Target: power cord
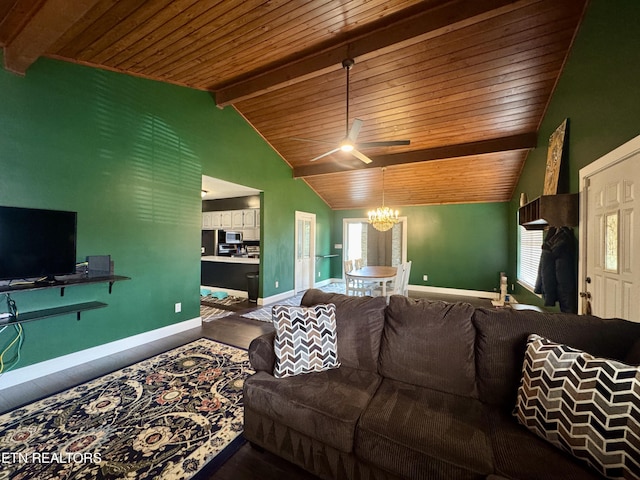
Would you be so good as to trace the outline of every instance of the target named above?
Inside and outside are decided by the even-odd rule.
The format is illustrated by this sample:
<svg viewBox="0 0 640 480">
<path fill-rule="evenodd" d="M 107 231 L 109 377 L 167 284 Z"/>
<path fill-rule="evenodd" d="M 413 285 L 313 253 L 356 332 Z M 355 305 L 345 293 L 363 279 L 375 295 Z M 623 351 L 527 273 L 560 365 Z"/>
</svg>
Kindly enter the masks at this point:
<svg viewBox="0 0 640 480">
<path fill-rule="evenodd" d="M 0 354 L 0 376 L 10 369 L 16 366 L 19 362 L 24 339 L 24 331 L 21 324 L 17 323 L 13 325 L 16 333 L 16 336 Z M 16 320 L 18 316 L 18 310 L 15 301 L 11 298 L 9 294 L 5 294 L 6 296 L 8 310 L 10 315 L 13 320 Z M 16 351 L 12 358 L 5 362 L 5 356 L 17 342 Z M 0 335 L 9 327 L 6 325 L 0 330 Z"/>
<path fill-rule="evenodd" d="M 9 294 L 6 294 L 7 304 L 8 311 L 10 314 L 14 319 L 15 320 L 18 316 L 18 312 L 17 307 L 15 301 L 11 298 Z"/>
<path fill-rule="evenodd" d="M 24 340 L 24 332 L 21 324 L 15 324 L 14 327 L 16 332 L 16 336 L 0 354 L 0 377 L 7 371 L 14 367 L 19 363 L 21 356 L 21 351 Z M 16 352 L 13 357 L 5 362 L 5 356 L 16 343 L 17 342 Z M 0 332 L 1 334 L 7 327 L 6 325 Z"/>
</svg>

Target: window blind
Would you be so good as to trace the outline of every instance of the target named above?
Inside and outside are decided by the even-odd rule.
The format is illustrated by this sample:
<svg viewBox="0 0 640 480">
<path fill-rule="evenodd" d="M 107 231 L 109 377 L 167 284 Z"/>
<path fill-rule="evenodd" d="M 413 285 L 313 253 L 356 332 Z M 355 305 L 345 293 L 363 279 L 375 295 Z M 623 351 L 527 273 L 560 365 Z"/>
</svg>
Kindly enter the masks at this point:
<svg viewBox="0 0 640 480">
<path fill-rule="evenodd" d="M 536 282 L 541 253 L 541 249 L 543 242 L 543 230 L 527 230 L 523 227 L 519 226 L 518 270 L 518 280 L 533 291 Z"/>
</svg>

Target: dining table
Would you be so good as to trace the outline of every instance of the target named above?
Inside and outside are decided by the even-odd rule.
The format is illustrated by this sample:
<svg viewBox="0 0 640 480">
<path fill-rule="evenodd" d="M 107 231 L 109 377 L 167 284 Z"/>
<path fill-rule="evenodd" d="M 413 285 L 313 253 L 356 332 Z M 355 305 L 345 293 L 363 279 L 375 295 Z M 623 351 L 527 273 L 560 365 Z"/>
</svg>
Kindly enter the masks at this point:
<svg viewBox="0 0 640 480">
<path fill-rule="evenodd" d="M 397 274 L 397 268 L 390 266 L 377 266 L 373 265 L 371 266 L 364 266 L 346 273 L 346 276 L 351 279 L 358 281 L 379 282 L 381 285 L 382 296 L 386 297 L 387 295 L 386 289 L 387 285 L 387 282 L 394 280 Z"/>
</svg>

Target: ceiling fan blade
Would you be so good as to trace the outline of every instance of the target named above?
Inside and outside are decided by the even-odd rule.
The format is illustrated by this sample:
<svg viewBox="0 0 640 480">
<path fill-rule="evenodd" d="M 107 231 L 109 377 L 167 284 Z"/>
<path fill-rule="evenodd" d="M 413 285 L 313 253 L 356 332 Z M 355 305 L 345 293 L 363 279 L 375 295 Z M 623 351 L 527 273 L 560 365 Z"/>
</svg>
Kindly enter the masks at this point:
<svg viewBox="0 0 640 480">
<path fill-rule="evenodd" d="M 350 130 L 347 137 L 354 144 L 357 137 L 362 126 L 363 122 L 362 120 L 356 118 L 353 122 Z"/>
<path fill-rule="evenodd" d="M 336 152 L 342 150 L 339 148 L 335 148 L 335 149 L 320 155 L 310 160 L 312 162 L 324 157 L 332 154 Z"/>
<path fill-rule="evenodd" d="M 356 146 L 359 148 L 369 148 L 378 147 L 393 146 L 397 146 L 410 145 L 410 140 L 394 140 L 390 141 L 382 141 L 366 142 L 358 143 Z"/>
<path fill-rule="evenodd" d="M 322 144 L 334 145 L 336 143 L 334 142 L 326 141 L 310 139 L 303 138 L 297 137 L 290 137 L 291 140 L 305 142 L 311 143 Z"/>
<path fill-rule="evenodd" d="M 357 150 L 355 149 L 350 152 L 350 153 L 357 158 L 366 164 L 368 164 L 372 162 L 372 160 L 368 157 Z"/>
</svg>

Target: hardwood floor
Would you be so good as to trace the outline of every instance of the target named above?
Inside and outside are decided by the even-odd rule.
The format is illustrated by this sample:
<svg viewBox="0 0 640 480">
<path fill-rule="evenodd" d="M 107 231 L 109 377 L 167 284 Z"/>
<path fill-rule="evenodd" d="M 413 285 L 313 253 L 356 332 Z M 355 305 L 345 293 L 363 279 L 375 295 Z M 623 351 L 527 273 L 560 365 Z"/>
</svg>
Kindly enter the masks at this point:
<svg viewBox="0 0 640 480">
<path fill-rule="evenodd" d="M 21 385 L 0 390 L 0 414 L 84 382 L 199 338 L 205 337 L 242 348 L 248 348 L 251 340 L 258 336 L 273 330 L 272 324 L 243 318 L 236 314 L 206 322 L 200 327 L 152 342 L 142 346 L 81 365 Z M 218 480 L 312 480 L 317 478 L 294 465 L 268 452 L 259 451 L 246 444 L 218 470 L 207 478 Z M 438 295 L 432 299 L 456 301 L 469 301 L 478 306 L 490 306 L 490 300 L 465 297 L 449 297 Z M 413 297 L 428 297 L 430 295 L 409 293 Z"/>
</svg>

